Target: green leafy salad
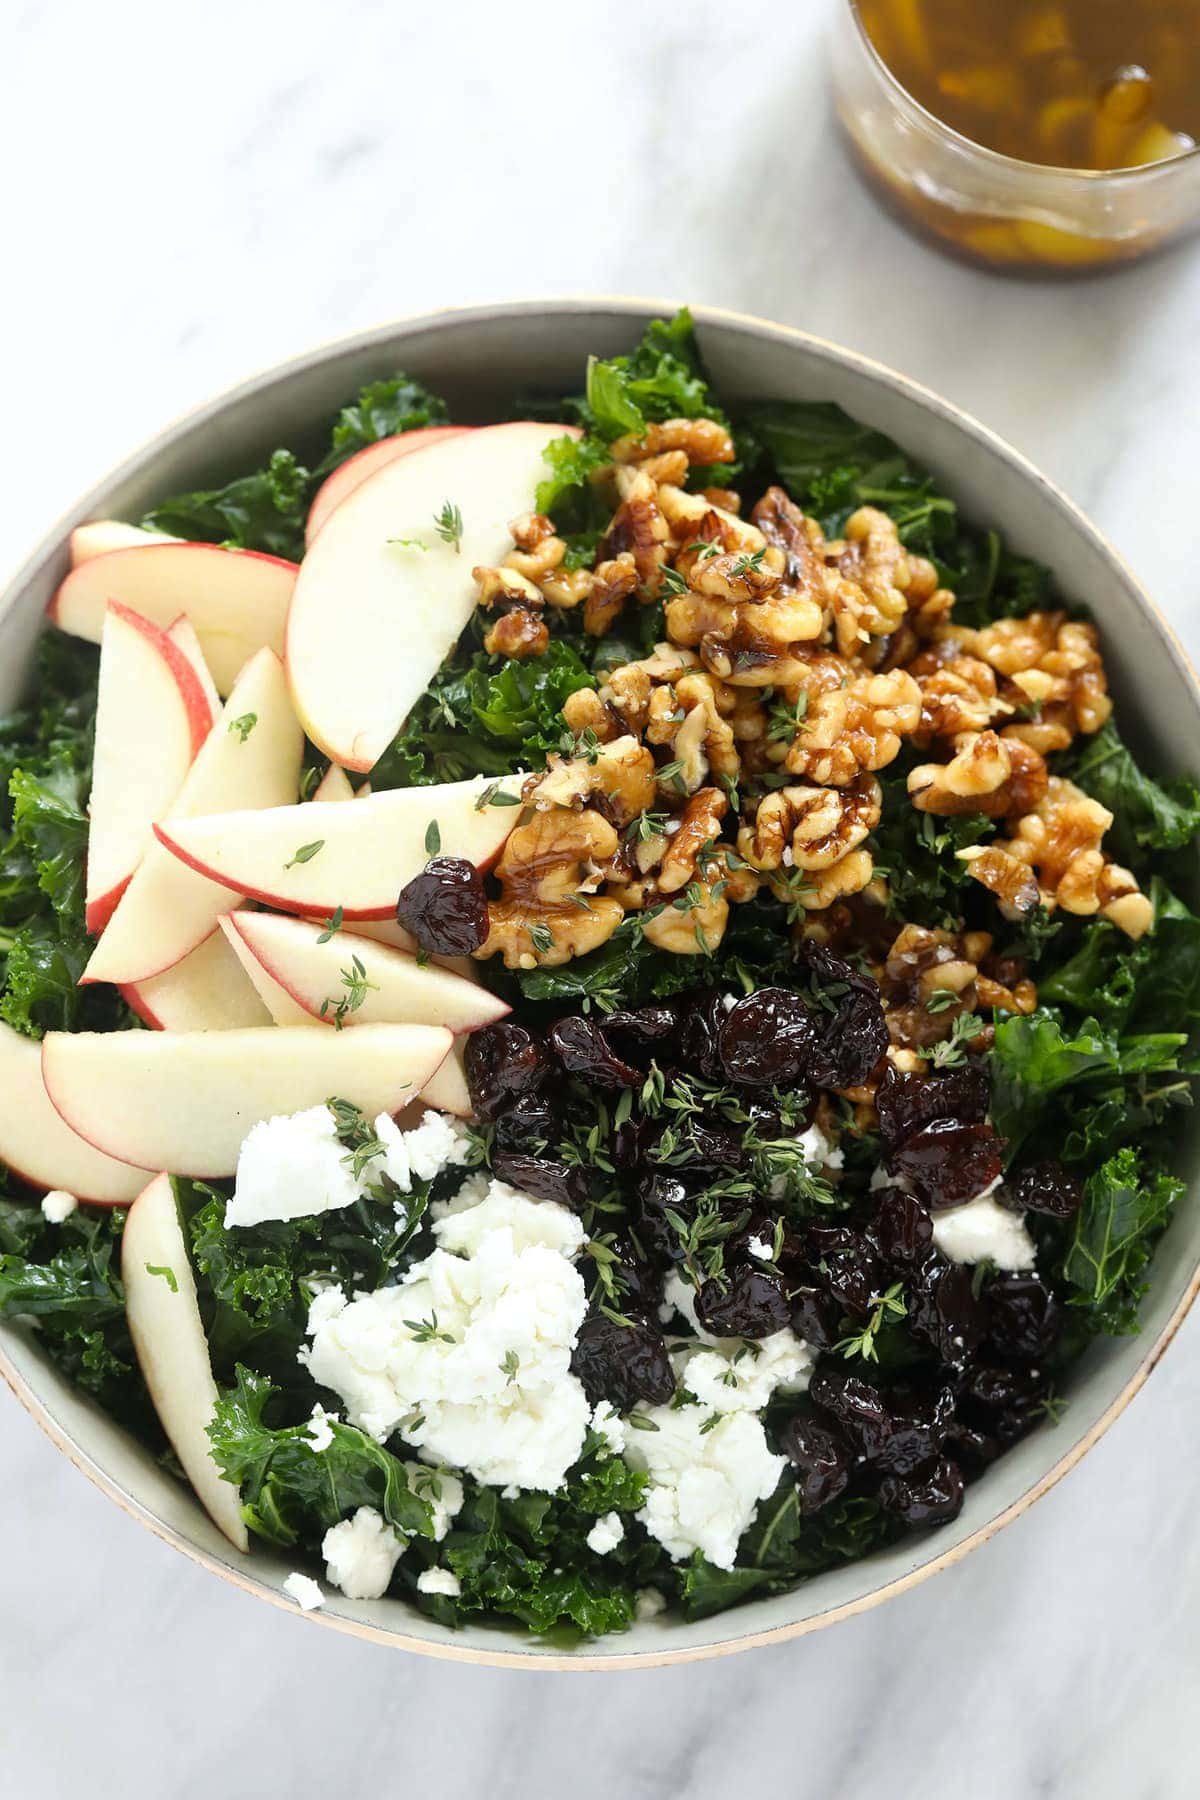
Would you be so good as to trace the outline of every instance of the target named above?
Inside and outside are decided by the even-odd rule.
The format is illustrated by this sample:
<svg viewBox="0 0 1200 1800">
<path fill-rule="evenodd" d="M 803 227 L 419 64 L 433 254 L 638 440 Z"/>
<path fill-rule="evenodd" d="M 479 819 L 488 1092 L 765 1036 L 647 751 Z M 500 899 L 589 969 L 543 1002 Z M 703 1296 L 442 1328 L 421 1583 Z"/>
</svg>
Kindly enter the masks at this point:
<svg viewBox="0 0 1200 1800">
<path fill-rule="evenodd" d="M 1192 911 L 1200 788 L 1143 767 L 1112 713 L 1101 634 L 1050 574 L 973 520 L 900 447 L 826 403 L 735 403 L 712 391 L 686 311 L 585 373 L 581 394 L 513 398 L 514 422 L 474 427 L 404 372 L 371 383 L 314 439 L 212 489 L 166 497 L 142 520 L 80 527 L 23 708 L 0 721 L 0 1045 L 9 1103 L 0 1134 L 0 1314 L 184 1480 L 237 1551 L 282 1551 L 298 1605 L 406 1603 L 451 1629 L 471 1622 L 573 1641 L 673 1613 L 695 1620 L 952 1521 L 994 1460 L 1070 1406 L 1072 1365 L 1097 1336 L 1135 1332 L 1156 1246 L 1184 1192 L 1170 1153 L 1192 1098 L 1200 1004 L 1200 921 Z"/>
</svg>

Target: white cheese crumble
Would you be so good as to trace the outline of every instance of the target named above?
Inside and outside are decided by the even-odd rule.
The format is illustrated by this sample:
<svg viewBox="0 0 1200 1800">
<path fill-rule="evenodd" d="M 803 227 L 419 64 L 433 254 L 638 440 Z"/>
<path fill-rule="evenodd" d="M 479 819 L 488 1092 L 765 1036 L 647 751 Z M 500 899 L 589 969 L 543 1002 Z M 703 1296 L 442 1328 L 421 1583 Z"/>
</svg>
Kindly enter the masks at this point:
<svg viewBox="0 0 1200 1800">
<path fill-rule="evenodd" d="M 427 1460 L 466 1470 L 487 1485 L 553 1492 L 580 1455 L 591 1410 L 569 1359 L 588 1304 L 583 1280 L 569 1258 L 584 1245 L 583 1225 L 567 1208 L 523 1196 L 494 1182 L 485 1200 L 435 1222 L 436 1250 L 411 1267 L 400 1284 L 335 1304 L 328 1293 L 318 1296 L 309 1318 L 310 1348 L 302 1356 L 315 1380 L 341 1396 L 351 1421 L 383 1442 L 397 1429 Z"/>
<path fill-rule="evenodd" d="M 604 1555 L 615 1549 L 622 1541 L 625 1535 L 623 1522 L 615 1511 L 611 1511 L 598 1519 L 587 1535 L 585 1540 L 589 1548 L 597 1554 Z"/>
<path fill-rule="evenodd" d="M 595 1408 L 590 1419 L 591 1429 L 604 1439 L 611 1454 L 618 1455 L 623 1452 L 627 1439 L 627 1429 L 623 1420 L 608 1401 L 600 1401 Z"/>
<path fill-rule="evenodd" d="M 719 1416 L 706 1406 L 690 1405 L 644 1409 L 656 1429 L 633 1432 L 625 1459 L 651 1476 L 646 1502 L 636 1516 L 676 1562 L 687 1559 L 698 1548 L 717 1568 L 732 1569 L 740 1538 L 753 1519 L 758 1503 L 773 1494 L 787 1461 L 770 1451 L 761 1421 L 749 1411 L 731 1411 Z"/>
<path fill-rule="evenodd" d="M 749 1239 L 747 1247 L 751 1255 L 762 1261 L 769 1262 L 773 1260 L 774 1252 L 773 1244 L 756 1236 Z"/>
<path fill-rule="evenodd" d="M 312 1414 L 307 1427 L 307 1440 L 314 1453 L 321 1453 L 328 1449 L 334 1441 L 333 1424 L 338 1422 L 338 1414 L 327 1414 L 319 1403 L 313 1407 Z"/>
<path fill-rule="evenodd" d="M 410 1192 L 414 1178 L 430 1180 L 448 1166 L 464 1162 L 469 1150 L 469 1135 L 459 1120 L 428 1109 L 416 1127 L 403 1133 L 386 1113 L 374 1120 L 374 1132 L 385 1147 L 383 1156 L 369 1160 L 360 1178 L 353 1175 L 347 1150 L 337 1137 L 334 1119 L 327 1106 L 321 1105 L 290 1115 L 279 1115 L 255 1124 L 243 1142 L 238 1159 L 234 1195 L 225 1212 L 226 1229 L 313 1216 L 352 1206 L 385 1171 L 404 1194 Z"/>
<path fill-rule="evenodd" d="M 635 1605 L 635 1616 L 638 1622 L 647 1622 L 655 1618 L 667 1609 L 667 1601 L 660 1591 L 654 1588 L 647 1588 L 637 1591 Z"/>
<path fill-rule="evenodd" d="M 397 1563 L 408 1542 L 374 1508 L 360 1507 L 350 1519 L 346 1519 L 326 1532 L 322 1545 L 322 1553 L 325 1558 L 327 1579 L 349 1598 L 368 1600 L 380 1598 L 388 1589 Z"/>
<path fill-rule="evenodd" d="M 317 1610 L 325 1604 L 325 1597 L 318 1583 L 310 1577 L 300 1572 L 291 1572 L 282 1584 L 283 1590 L 305 1612 Z"/>
<path fill-rule="evenodd" d="M 444 1595 L 455 1597 L 461 1594 L 461 1581 L 452 1571 L 437 1566 L 422 1571 L 417 1578 L 417 1590 L 423 1593 Z"/>
<path fill-rule="evenodd" d="M 439 1542 L 444 1539 L 453 1520 L 461 1510 L 464 1502 L 464 1493 L 461 1482 L 449 1472 L 418 1462 L 410 1462 L 405 1465 L 408 1484 L 412 1492 L 428 1503 L 431 1509 L 434 1538 Z"/>
<path fill-rule="evenodd" d="M 41 1210 L 44 1218 L 50 1223 L 61 1224 L 77 1210 L 79 1203 L 75 1196 L 64 1190 L 51 1190 L 44 1195 L 41 1202 Z"/>
<path fill-rule="evenodd" d="M 972 1265 L 990 1259 L 1001 1271 L 1014 1272 L 1034 1269 L 1037 1250 L 1021 1216 L 1007 1209 L 991 1196 L 991 1189 L 961 1206 L 933 1214 L 933 1243 L 952 1262 Z"/>
<path fill-rule="evenodd" d="M 760 1412 L 777 1390 L 790 1393 L 806 1391 L 816 1355 L 791 1329 L 786 1329 L 758 1342 L 735 1337 L 718 1340 L 686 1356 L 679 1374 L 683 1384 L 701 1404 L 723 1413 L 738 1411 Z"/>
</svg>

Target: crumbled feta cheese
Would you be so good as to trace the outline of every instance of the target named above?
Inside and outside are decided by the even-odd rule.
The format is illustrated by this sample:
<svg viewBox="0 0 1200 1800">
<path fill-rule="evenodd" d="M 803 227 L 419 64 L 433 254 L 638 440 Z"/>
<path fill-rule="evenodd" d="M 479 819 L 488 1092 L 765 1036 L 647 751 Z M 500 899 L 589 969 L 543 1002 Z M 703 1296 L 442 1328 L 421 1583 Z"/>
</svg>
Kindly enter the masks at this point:
<svg viewBox="0 0 1200 1800">
<path fill-rule="evenodd" d="M 412 1492 L 428 1503 L 431 1509 L 435 1542 L 444 1539 L 453 1520 L 461 1510 L 464 1502 L 464 1492 L 460 1481 L 447 1471 L 417 1461 L 405 1464 L 408 1484 Z"/>
<path fill-rule="evenodd" d="M 322 1326 L 338 1316 L 348 1304 L 344 1291 L 340 1285 L 332 1284 L 318 1290 L 310 1304 L 307 1327 L 310 1335 Z"/>
<path fill-rule="evenodd" d="M 330 1448 L 335 1438 L 331 1426 L 338 1421 L 338 1414 L 327 1414 L 319 1403 L 314 1406 L 307 1430 L 309 1443 L 314 1453 L 320 1453 Z"/>
<path fill-rule="evenodd" d="M 225 1228 L 254 1226 L 263 1222 L 308 1217 L 347 1207 L 359 1199 L 362 1189 L 347 1165 L 345 1148 L 337 1138 L 333 1116 L 324 1104 L 290 1115 L 280 1115 L 254 1125 L 243 1142 L 238 1160 L 234 1196 L 226 1205 Z"/>
<path fill-rule="evenodd" d="M 748 1241 L 747 1247 L 751 1255 L 762 1261 L 769 1262 L 773 1260 L 774 1252 L 774 1245 L 759 1237 L 755 1236 Z"/>
<path fill-rule="evenodd" d="M 686 1356 L 680 1372 L 683 1385 L 704 1405 L 720 1412 L 761 1411 L 776 1391 L 805 1392 L 816 1355 L 792 1330 L 786 1329 L 758 1342 L 739 1338 L 724 1338 Z"/>
<path fill-rule="evenodd" d="M 608 1401 L 600 1401 L 592 1413 L 590 1427 L 604 1439 L 611 1453 L 615 1455 L 621 1454 L 625 1447 L 627 1437 L 626 1424 Z"/>
<path fill-rule="evenodd" d="M 465 1178 L 454 1194 L 448 1198 L 434 1202 L 430 1210 L 432 1219 L 438 1220 L 476 1205 L 486 1198 L 491 1184 L 491 1178 L 487 1171 L 476 1171 Z"/>
<path fill-rule="evenodd" d="M 712 1344 L 718 1341 L 700 1325 L 695 1308 L 696 1290 L 673 1268 L 664 1282 L 664 1305 L 667 1309 L 665 1324 L 675 1312 L 686 1321 L 691 1330 L 702 1342 Z"/>
<path fill-rule="evenodd" d="M 589 1548 L 597 1554 L 604 1555 L 615 1549 L 624 1538 L 624 1525 L 619 1515 L 613 1510 L 598 1519 L 587 1535 L 585 1540 Z"/>
<path fill-rule="evenodd" d="M 422 1571 L 417 1578 L 417 1590 L 423 1593 L 456 1597 L 461 1594 L 461 1581 L 452 1571 L 438 1567 L 434 1567 Z"/>
<path fill-rule="evenodd" d="M 648 1622 L 663 1613 L 667 1607 L 667 1601 L 660 1591 L 654 1588 L 648 1588 L 637 1591 L 635 1605 L 635 1617 L 640 1622 Z"/>
<path fill-rule="evenodd" d="M 1034 1269 L 1037 1249 L 1020 1215 L 1007 1210 L 988 1191 L 963 1205 L 933 1215 L 933 1243 L 952 1262 L 970 1264 L 990 1260 L 1001 1270 L 1012 1272 Z"/>
<path fill-rule="evenodd" d="M 586 1288 L 569 1257 L 583 1245 L 583 1228 L 574 1214 L 554 1203 L 533 1201 L 493 1183 L 487 1199 L 468 1211 L 450 1215 L 435 1224 L 439 1247 L 409 1270 L 400 1285 L 358 1295 L 339 1310 L 322 1294 L 309 1317 L 310 1349 L 301 1355 L 315 1380 L 341 1396 L 351 1421 L 384 1442 L 396 1429 L 429 1460 L 467 1470 L 485 1484 L 553 1492 L 581 1451 L 591 1410 L 581 1385 L 570 1369 L 571 1353 L 586 1310 Z"/>
<path fill-rule="evenodd" d="M 448 1167 L 465 1162 L 470 1150 L 470 1137 L 466 1126 L 454 1116 L 426 1109 L 417 1127 L 402 1132 L 387 1114 L 381 1114 L 374 1122 L 375 1133 L 386 1148 L 382 1162 L 372 1165 L 373 1170 L 382 1168 L 405 1194 L 410 1192 L 414 1177 L 428 1182 Z"/>
<path fill-rule="evenodd" d="M 697 1549 L 718 1568 L 732 1569 L 740 1537 L 752 1521 L 758 1503 L 773 1494 L 787 1461 L 770 1451 L 761 1421 L 749 1411 L 732 1411 L 720 1416 L 707 1407 L 687 1405 L 644 1409 L 656 1429 L 633 1432 L 625 1455 L 631 1466 L 649 1472 L 650 1486 L 638 1518 L 675 1561 L 685 1560 Z"/>
<path fill-rule="evenodd" d="M 44 1217 L 50 1223 L 61 1224 L 77 1210 L 79 1202 L 75 1196 L 63 1190 L 51 1190 L 44 1195 L 41 1202 L 41 1210 Z"/>
<path fill-rule="evenodd" d="M 373 1508 L 360 1506 L 351 1519 L 346 1519 L 326 1532 L 322 1545 L 328 1580 L 351 1599 L 377 1599 L 386 1592 L 398 1561 L 408 1542 Z"/>
<path fill-rule="evenodd" d="M 318 1609 L 324 1605 L 325 1597 L 318 1583 L 310 1577 L 300 1572 L 291 1572 L 283 1583 L 283 1591 L 306 1612 Z"/>
</svg>

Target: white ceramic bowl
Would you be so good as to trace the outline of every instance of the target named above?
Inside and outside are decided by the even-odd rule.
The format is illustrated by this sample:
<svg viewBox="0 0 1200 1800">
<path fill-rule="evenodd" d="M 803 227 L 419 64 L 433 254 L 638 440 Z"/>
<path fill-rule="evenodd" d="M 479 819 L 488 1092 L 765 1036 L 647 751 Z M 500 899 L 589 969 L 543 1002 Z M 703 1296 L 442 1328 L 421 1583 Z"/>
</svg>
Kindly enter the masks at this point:
<svg viewBox="0 0 1200 1800">
<path fill-rule="evenodd" d="M 511 414 L 518 394 L 576 391 L 589 352 L 607 356 L 630 346 L 649 317 L 671 312 L 673 303 L 586 299 L 487 306 L 392 324 L 329 345 L 261 374 L 173 425 L 87 494 L 32 557 L 0 602 L 0 708 L 11 705 L 21 690 L 46 602 L 67 569 L 66 534 L 89 517 L 138 517 L 155 498 L 241 471 L 278 443 L 302 444 L 363 382 L 402 366 L 448 398 L 454 418 L 477 421 Z M 1024 459 L 969 416 L 886 368 L 797 331 L 739 315 L 697 309 L 700 342 L 722 397 L 836 401 L 852 415 L 887 433 L 937 473 L 968 514 L 1001 529 L 1016 548 L 1053 567 L 1065 592 L 1088 601 L 1103 632 L 1123 730 L 1159 770 L 1192 768 L 1200 729 L 1200 694 L 1182 651 L 1127 569 L 1077 508 Z M 311 1618 L 318 1624 L 426 1654 L 526 1668 L 625 1668 L 722 1654 L 801 1634 L 866 1608 L 956 1561 L 1021 1512 L 1073 1467 L 1133 1396 L 1163 1352 L 1200 1286 L 1200 1208 L 1196 1207 L 1197 1136 L 1181 1133 L 1180 1160 L 1193 1188 L 1155 1257 L 1141 1336 L 1096 1344 L 1071 1375 L 1064 1421 L 1034 1432 L 969 1489 L 959 1520 L 798 1587 L 695 1624 L 662 1618 L 570 1653 L 480 1626 L 451 1633 L 397 1600 L 356 1602 L 333 1595 Z M 264 1545 L 244 1559 L 233 1553 L 190 1495 L 103 1414 L 61 1378 L 22 1331 L 0 1327 L 0 1374 L 69 1459 L 133 1517 L 219 1576 L 289 1609 L 280 1587 L 293 1563 Z"/>
</svg>

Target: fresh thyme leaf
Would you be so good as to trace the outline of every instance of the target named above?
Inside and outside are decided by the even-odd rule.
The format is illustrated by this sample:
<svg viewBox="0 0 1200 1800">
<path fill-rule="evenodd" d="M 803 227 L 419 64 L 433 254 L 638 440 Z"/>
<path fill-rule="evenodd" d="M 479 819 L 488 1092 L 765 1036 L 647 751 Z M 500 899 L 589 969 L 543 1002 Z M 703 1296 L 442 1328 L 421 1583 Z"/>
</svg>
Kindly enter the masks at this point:
<svg viewBox="0 0 1200 1800">
<path fill-rule="evenodd" d="M 227 727 L 228 732 L 237 734 L 241 742 L 245 743 L 258 721 L 258 714 L 249 712 L 230 721 Z"/>
<path fill-rule="evenodd" d="M 441 840 L 440 829 L 436 819 L 430 822 L 425 833 L 424 846 L 427 856 L 432 857 L 439 856 L 441 849 Z"/>
<path fill-rule="evenodd" d="M 436 516 L 434 522 L 438 536 L 455 550 L 456 554 L 461 553 L 462 540 L 464 531 L 462 514 L 458 506 L 450 501 L 446 501 Z"/>
<path fill-rule="evenodd" d="M 331 940 L 342 928 L 344 921 L 344 909 L 340 904 L 330 917 L 327 926 L 318 936 L 317 943 L 323 944 Z"/>
<path fill-rule="evenodd" d="M 153 1265 L 147 1262 L 144 1266 L 146 1273 L 164 1279 L 173 1295 L 179 1293 L 179 1283 L 174 1271 L 169 1266 Z"/>
<path fill-rule="evenodd" d="M 306 864 L 316 856 L 324 846 L 325 840 L 317 840 L 299 847 L 290 861 L 284 865 L 285 871 L 296 865 Z"/>
</svg>

